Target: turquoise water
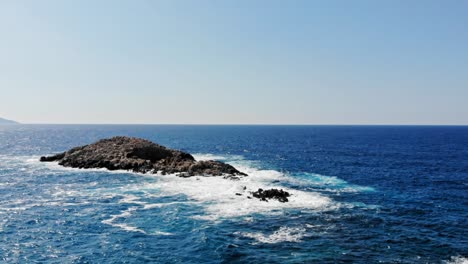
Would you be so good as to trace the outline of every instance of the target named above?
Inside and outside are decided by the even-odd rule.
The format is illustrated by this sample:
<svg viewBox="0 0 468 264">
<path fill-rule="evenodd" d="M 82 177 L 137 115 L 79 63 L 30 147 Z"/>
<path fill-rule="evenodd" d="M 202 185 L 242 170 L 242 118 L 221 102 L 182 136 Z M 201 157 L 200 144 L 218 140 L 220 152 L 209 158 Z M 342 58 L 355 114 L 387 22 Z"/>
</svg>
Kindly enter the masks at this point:
<svg viewBox="0 0 468 264">
<path fill-rule="evenodd" d="M 20 125 L 0 127 L 0 261 L 6 263 L 293 263 L 464 263 L 468 255 L 467 227 L 468 223 L 468 127 L 328 126 L 162 126 Z M 215 159 L 230 163 L 250 175 L 242 181 L 232 181 L 211 177 L 182 178 L 96 170 L 84 170 L 65 168 L 52 164 L 38 162 L 39 157 L 115 135 L 137 136 L 192 153 L 198 159 Z M 249 189 L 275 187 L 286 189 L 293 194 L 289 203 L 263 202 L 234 195 L 244 187 Z"/>
</svg>

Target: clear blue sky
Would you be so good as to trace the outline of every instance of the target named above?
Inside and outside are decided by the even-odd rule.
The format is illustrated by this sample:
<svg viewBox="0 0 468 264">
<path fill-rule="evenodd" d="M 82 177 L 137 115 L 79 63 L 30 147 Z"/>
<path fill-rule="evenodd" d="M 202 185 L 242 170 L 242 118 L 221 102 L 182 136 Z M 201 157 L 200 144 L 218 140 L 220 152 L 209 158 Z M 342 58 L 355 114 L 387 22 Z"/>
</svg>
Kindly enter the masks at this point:
<svg viewBox="0 0 468 264">
<path fill-rule="evenodd" d="M 352 124 L 468 124 L 468 1 L 459 0 L 383 1 L 294 1 L 273 0 L 177 1 L 103 1 L 79 0 L 35 1 L 3 0 L 0 4 L 0 116 L 28 123 L 195 123 Z"/>
</svg>

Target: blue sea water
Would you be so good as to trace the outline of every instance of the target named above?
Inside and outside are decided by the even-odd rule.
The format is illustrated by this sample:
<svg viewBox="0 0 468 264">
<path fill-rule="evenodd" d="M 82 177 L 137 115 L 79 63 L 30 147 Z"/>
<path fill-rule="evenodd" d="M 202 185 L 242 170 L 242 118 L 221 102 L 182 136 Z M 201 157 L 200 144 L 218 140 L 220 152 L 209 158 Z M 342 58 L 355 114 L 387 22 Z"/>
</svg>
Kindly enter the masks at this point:
<svg viewBox="0 0 468 264">
<path fill-rule="evenodd" d="M 0 262 L 7 263 L 467 263 L 468 253 L 468 127 L 444 126 L 203 126 L 159 125 L 19 125 L 0 127 Z M 210 177 L 179 178 L 171 175 L 160 176 L 98 170 L 84 170 L 64 168 L 54 164 L 37 162 L 40 156 L 54 153 L 116 135 L 143 137 L 169 147 L 191 152 L 197 159 L 215 159 L 230 163 L 250 175 L 241 181 L 233 181 Z M 279 187 L 293 193 L 290 203 L 264 202 L 235 195 L 243 190 L 244 185 L 248 191 L 257 188 Z"/>
</svg>

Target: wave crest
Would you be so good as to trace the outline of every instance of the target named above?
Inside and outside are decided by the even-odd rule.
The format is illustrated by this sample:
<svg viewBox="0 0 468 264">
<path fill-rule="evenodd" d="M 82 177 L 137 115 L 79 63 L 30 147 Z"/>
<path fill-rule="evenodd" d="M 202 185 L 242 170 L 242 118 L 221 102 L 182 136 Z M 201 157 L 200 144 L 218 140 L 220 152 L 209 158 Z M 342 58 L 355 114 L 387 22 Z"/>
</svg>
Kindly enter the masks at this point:
<svg viewBox="0 0 468 264">
<path fill-rule="evenodd" d="M 271 244 L 283 242 L 292 242 L 296 243 L 298 242 L 302 242 L 302 238 L 306 235 L 306 229 L 299 227 L 288 227 L 284 226 L 279 228 L 279 229 L 268 235 L 266 235 L 260 232 L 237 232 L 234 234 L 253 239 L 258 243 L 266 243 Z"/>
</svg>

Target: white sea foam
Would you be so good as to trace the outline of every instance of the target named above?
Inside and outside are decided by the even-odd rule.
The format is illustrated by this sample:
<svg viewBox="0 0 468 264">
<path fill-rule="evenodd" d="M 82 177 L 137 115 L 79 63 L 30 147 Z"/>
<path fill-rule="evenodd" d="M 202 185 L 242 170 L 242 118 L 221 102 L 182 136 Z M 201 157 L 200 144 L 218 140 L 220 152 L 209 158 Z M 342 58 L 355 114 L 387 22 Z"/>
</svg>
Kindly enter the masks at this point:
<svg viewBox="0 0 468 264">
<path fill-rule="evenodd" d="M 445 263 L 450 264 L 468 264 L 468 258 L 460 256 L 452 256 L 450 260 L 446 261 L 445 262 Z"/>
<path fill-rule="evenodd" d="M 294 185 L 305 186 L 323 191 L 334 193 L 345 193 L 368 192 L 372 192 L 376 190 L 371 187 L 367 186 L 363 186 L 352 184 L 335 176 L 328 176 L 319 174 L 311 173 L 306 173 L 300 176 L 286 177 L 283 181 Z"/>
<path fill-rule="evenodd" d="M 144 175 L 146 174 L 123 170 L 115 170 L 109 171 L 108 169 L 104 168 L 78 168 L 66 167 L 62 166 L 55 162 L 40 162 L 40 164 L 43 164 L 43 166 L 58 172 L 63 171 L 77 171 L 84 172 L 82 171 L 91 172 L 100 172 L 118 174 L 128 174 L 130 173 L 135 174 Z M 39 163 L 39 161 L 35 162 Z"/>
<path fill-rule="evenodd" d="M 32 200 L 25 199 L 21 199 L 10 201 L 0 202 L 0 212 L 7 212 L 24 211 L 35 207 L 48 206 L 60 206 L 58 207 L 67 206 L 79 206 L 91 203 L 88 201 L 72 202 L 68 202 L 64 200 L 60 199 L 55 200 L 45 199 L 35 199 L 30 199 Z"/>
<path fill-rule="evenodd" d="M 131 226 L 125 223 L 115 223 L 116 220 L 122 218 L 126 218 L 130 216 L 131 216 L 132 212 L 138 209 L 136 208 L 138 207 L 131 207 L 119 214 L 115 215 L 111 215 L 111 218 L 102 221 L 102 223 L 110 225 L 116 227 L 120 228 L 126 231 L 137 232 L 138 232 L 146 234 L 147 233 L 143 230 L 136 227 Z"/>
<path fill-rule="evenodd" d="M 138 207 L 134 206 L 136 207 L 131 207 L 117 215 L 113 215 L 108 219 L 101 221 L 102 223 L 110 225 L 114 227 L 116 227 L 129 232 L 137 232 L 149 235 L 164 236 L 172 235 L 172 233 L 160 231 L 156 231 L 148 232 L 140 228 L 134 226 L 128 225 L 130 224 L 119 222 L 121 223 L 116 223 L 116 220 L 123 218 L 129 218 L 133 213 L 134 212 L 138 210 Z"/>
<path fill-rule="evenodd" d="M 133 195 L 123 195 L 123 198 L 118 201 L 118 203 L 136 204 L 142 205 L 146 205 L 148 203 L 140 201 L 140 197 Z"/>
<path fill-rule="evenodd" d="M 168 202 L 166 203 L 159 203 L 147 204 L 143 206 L 143 209 L 148 209 L 159 208 L 173 205 L 184 204 L 201 204 L 197 202 Z"/>
<path fill-rule="evenodd" d="M 307 183 L 318 186 L 327 187 L 332 187 L 330 188 L 326 188 L 325 190 L 333 192 L 371 192 L 376 190 L 372 187 L 366 186 L 362 186 L 351 184 L 346 181 L 335 176 L 329 176 L 309 173 L 310 180 Z"/>
<path fill-rule="evenodd" d="M 171 175 L 163 176 L 159 176 L 159 181 L 152 183 L 148 183 L 146 187 L 158 188 L 166 194 L 170 195 L 185 194 L 191 199 L 204 205 L 206 214 L 197 216 L 198 219 L 215 220 L 222 218 L 226 218 L 250 215 L 256 213 L 268 214 L 277 212 L 287 208 L 303 208 L 319 210 L 329 209 L 335 205 L 331 199 L 318 193 L 293 190 L 280 185 L 281 180 L 287 176 L 279 172 L 271 170 L 259 170 L 251 167 L 235 166 L 240 170 L 247 173 L 249 177 L 243 177 L 239 180 L 229 180 L 218 177 L 205 177 L 199 176 L 187 178 L 175 177 Z M 282 203 L 276 200 L 270 200 L 269 202 L 261 201 L 252 197 L 251 192 L 258 190 L 258 188 L 268 189 L 269 188 L 280 188 L 291 193 L 288 203 Z M 152 208 L 148 204 L 147 208 Z"/>
<path fill-rule="evenodd" d="M 224 156 L 211 154 L 197 153 L 192 155 L 195 159 L 199 161 L 214 160 L 224 160 L 227 158 Z M 230 156 L 230 159 L 242 159 L 242 156 Z"/>
<path fill-rule="evenodd" d="M 105 223 L 112 226 L 117 227 L 126 231 L 135 232 L 139 232 L 145 234 L 147 233 L 143 230 L 136 227 L 131 226 L 124 223 Z"/>
<path fill-rule="evenodd" d="M 16 199 L 18 200 L 10 201 L 0 202 L 0 212 L 19 211 L 24 211 L 37 206 L 42 206 L 41 201 L 38 200 L 34 201 L 35 202 L 25 199 Z"/>
<path fill-rule="evenodd" d="M 306 229 L 299 227 L 288 227 L 284 226 L 270 234 L 264 234 L 260 232 L 235 232 L 234 234 L 253 239 L 258 243 L 266 243 L 270 244 L 284 242 L 302 242 L 302 238 L 306 235 Z"/>
<path fill-rule="evenodd" d="M 172 175 L 139 174 L 126 171 L 109 171 L 105 169 L 93 169 L 88 171 L 95 171 L 115 174 L 120 173 L 139 175 L 156 179 L 157 181 L 133 183 L 117 188 L 109 188 L 105 186 L 101 188 L 93 188 L 88 191 L 66 189 L 57 191 L 55 195 L 64 196 L 88 196 L 97 198 L 123 196 L 118 203 L 135 204 L 146 210 L 178 203 L 192 203 L 204 207 L 204 213 L 195 217 L 200 219 L 213 220 L 243 216 L 250 216 L 255 213 L 266 214 L 281 214 L 284 209 L 298 209 L 318 211 L 335 209 L 341 205 L 325 195 L 320 193 L 321 189 L 306 191 L 289 188 L 284 185 L 289 183 L 309 185 L 340 185 L 344 188 L 350 187 L 346 182 L 335 177 L 316 175 L 310 179 L 299 179 L 278 171 L 257 169 L 256 163 L 245 159 L 241 156 L 225 156 L 206 154 L 195 154 L 194 157 L 198 160 L 207 160 L 212 159 L 221 160 L 230 164 L 249 175 L 238 180 L 228 180 L 221 177 L 208 177 L 198 176 L 187 178 L 176 177 Z M 282 203 L 276 200 L 261 201 L 252 197 L 251 192 L 258 190 L 260 188 L 264 189 L 275 188 L 282 189 L 292 194 L 288 203 Z M 68 171 L 82 171 L 81 169 L 71 168 L 65 168 L 55 163 L 40 163 L 36 157 L 29 157 L 28 161 L 38 166 L 45 167 L 53 173 Z M 154 198 L 166 196 L 181 195 L 186 195 L 189 201 L 163 203 L 159 202 L 155 203 L 148 202 L 148 198 Z M 133 190 L 144 193 L 127 194 Z M 154 194 L 155 189 L 159 194 Z M 147 200 L 141 201 L 141 197 Z"/>
<path fill-rule="evenodd" d="M 240 155 L 229 154 L 227 155 L 218 155 L 207 153 L 196 153 L 192 155 L 197 161 L 202 160 L 215 160 L 227 162 L 227 161 L 231 163 L 234 162 L 243 162 L 244 164 L 253 161 L 246 160 L 244 156 Z"/>
<path fill-rule="evenodd" d="M 153 235 L 164 236 L 168 236 L 173 235 L 173 234 L 169 232 L 157 231 L 152 231 L 154 232 L 149 233 Z"/>
</svg>

